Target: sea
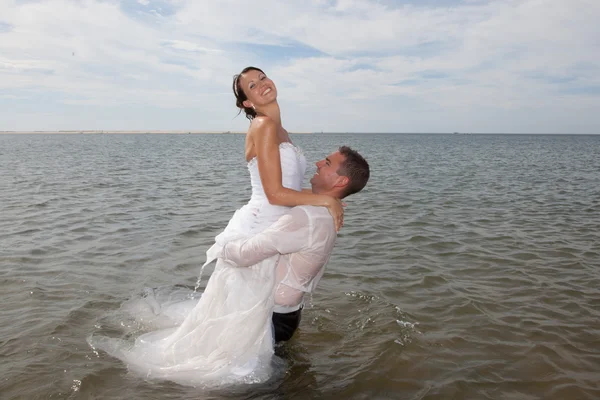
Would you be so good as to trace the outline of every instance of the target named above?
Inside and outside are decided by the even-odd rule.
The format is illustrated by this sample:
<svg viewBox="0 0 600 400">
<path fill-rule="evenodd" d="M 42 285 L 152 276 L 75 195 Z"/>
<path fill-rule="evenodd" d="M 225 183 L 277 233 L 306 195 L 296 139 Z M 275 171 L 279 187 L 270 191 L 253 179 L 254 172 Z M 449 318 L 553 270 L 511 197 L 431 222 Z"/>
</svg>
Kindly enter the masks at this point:
<svg viewBox="0 0 600 400">
<path fill-rule="evenodd" d="M 344 224 L 324 276 L 315 292 L 307 298 L 300 328 L 291 341 L 275 350 L 286 362 L 284 372 L 263 383 L 207 389 L 188 387 L 135 375 L 120 361 L 90 347 L 86 339 L 95 332 L 132 335 L 131 321 L 118 319 L 124 302 L 154 288 L 196 285 L 205 253 L 234 212 L 250 198 L 249 174 L 244 159 L 244 136 L 239 134 L 129 135 L 95 134 L 0 134 L 0 399 L 515 399 L 600 399 L 600 135 L 326 134 L 291 135 L 309 161 L 305 185 L 315 171 L 314 163 L 344 144 L 361 152 L 371 164 L 371 178 L 365 190 L 348 198 Z M 199 284 L 201 292 L 211 272 L 207 271 Z"/>
</svg>

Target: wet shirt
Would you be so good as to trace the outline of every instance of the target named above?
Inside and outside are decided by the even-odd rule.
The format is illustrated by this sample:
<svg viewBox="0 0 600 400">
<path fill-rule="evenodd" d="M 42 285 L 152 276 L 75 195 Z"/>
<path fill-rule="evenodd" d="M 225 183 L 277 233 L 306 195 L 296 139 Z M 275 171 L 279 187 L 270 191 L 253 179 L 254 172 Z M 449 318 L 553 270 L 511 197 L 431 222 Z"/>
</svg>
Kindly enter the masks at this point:
<svg viewBox="0 0 600 400">
<path fill-rule="evenodd" d="M 262 260 L 280 254 L 276 267 L 276 277 L 277 281 L 275 297 L 275 311 L 284 313 L 297 310 L 302 305 L 304 294 L 312 292 L 321 278 L 337 237 L 333 220 L 326 207 L 302 206 L 297 206 L 265 230 L 249 239 L 234 240 L 225 244 L 219 256 L 230 264 L 239 267 L 247 267 L 255 264 Z"/>
</svg>

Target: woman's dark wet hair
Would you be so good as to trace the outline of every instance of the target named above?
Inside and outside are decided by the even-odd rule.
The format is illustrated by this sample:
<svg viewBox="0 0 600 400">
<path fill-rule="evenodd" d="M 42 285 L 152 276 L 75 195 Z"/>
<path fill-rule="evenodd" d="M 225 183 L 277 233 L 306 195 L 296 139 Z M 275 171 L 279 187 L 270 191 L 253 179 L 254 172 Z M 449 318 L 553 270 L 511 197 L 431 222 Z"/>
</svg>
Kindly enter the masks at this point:
<svg viewBox="0 0 600 400">
<path fill-rule="evenodd" d="M 244 106 L 243 102 L 248 99 L 241 86 L 240 79 L 241 75 L 249 71 L 253 70 L 258 71 L 264 74 L 264 71 L 256 67 L 250 66 L 245 68 L 238 74 L 234 76 L 232 88 L 234 94 L 236 98 L 236 105 L 240 110 L 240 114 L 242 110 L 246 113 L 246 118 L 251 121 L 257 115 L 255 110 L 253 108 Z"/>
</svg>

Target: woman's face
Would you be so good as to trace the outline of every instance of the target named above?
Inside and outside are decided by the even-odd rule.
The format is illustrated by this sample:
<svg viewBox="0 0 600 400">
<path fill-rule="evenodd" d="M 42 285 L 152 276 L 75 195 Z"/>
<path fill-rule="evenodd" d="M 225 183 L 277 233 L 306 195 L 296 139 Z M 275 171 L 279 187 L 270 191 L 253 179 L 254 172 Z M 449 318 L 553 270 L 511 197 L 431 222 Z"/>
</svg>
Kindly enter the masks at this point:
<svg viewBox="0 0 600 400">
<path fill-rule="evenodd" d="M 241 87 L 248 99 L 243 102 L 245 107 L 251 107 L 253 106 L 257 108 L 275 101 L 277 97 L 277 91 L 274 83 L 262 72 L 255 70 L 250 70 L 240 76 L 240 81 Z"/>
</svg>

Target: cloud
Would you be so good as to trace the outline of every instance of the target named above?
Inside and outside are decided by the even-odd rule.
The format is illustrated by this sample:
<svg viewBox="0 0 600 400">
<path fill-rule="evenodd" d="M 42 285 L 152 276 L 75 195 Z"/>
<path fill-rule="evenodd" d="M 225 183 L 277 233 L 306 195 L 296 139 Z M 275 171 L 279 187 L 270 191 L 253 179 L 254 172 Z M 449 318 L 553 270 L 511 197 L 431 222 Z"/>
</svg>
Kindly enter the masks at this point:
<svg viewBox="0 0 600 400">
<path fill-rule="evenodd" d="M 214 52 L 218 53 L 223 51 L 219 49 L 213 49 L 200 46 L 198 44 L 190 42 L 179 40 L 171 40 L 163 42 L 163 45 L 168 46 L 176 50 L 180 50 L 192 52 Z"/>
<path fill-rule="evenodd" d="M 584 132 L 600 133 L 598 106 L 600 102 L 600 35 L 596 22 L 600 16 L 600 3 L 594 0 L 402 1 L 376 1 L 356 0 L 289 2 L 270 0 L 252 3 L 228 0 L 217 2 L 184 0 L 164 1 L 85 0 L 80 2 L 57 0 L 26 2 L 8 0 L 0 3 L 0 102 L 0 129 L 104 129 L 105 109 L 121 115 L 126 128 L 147 127 L 143 110 L 152 110 L 152 122 L 162 127 L 203 129 L 205 124 L 224 130 L 243 129 L 248 125 L 244 118 L 231 119 L 237 111 L 230 90 L 232 75 L 248 65 L 263 67 L 278 85 L 284 120 L 289 130 L 376 131 Z M 68 116 L 85 108 L 85 118 L 72 119 L 87 126 L 73 126 Z M 18 118 L 10 111 L 16 107 L 24 116 L 39 112 L 40 118 Z M 49 113 L 61 115 L 65 118 L 47 118 Z"/>
</svg>

